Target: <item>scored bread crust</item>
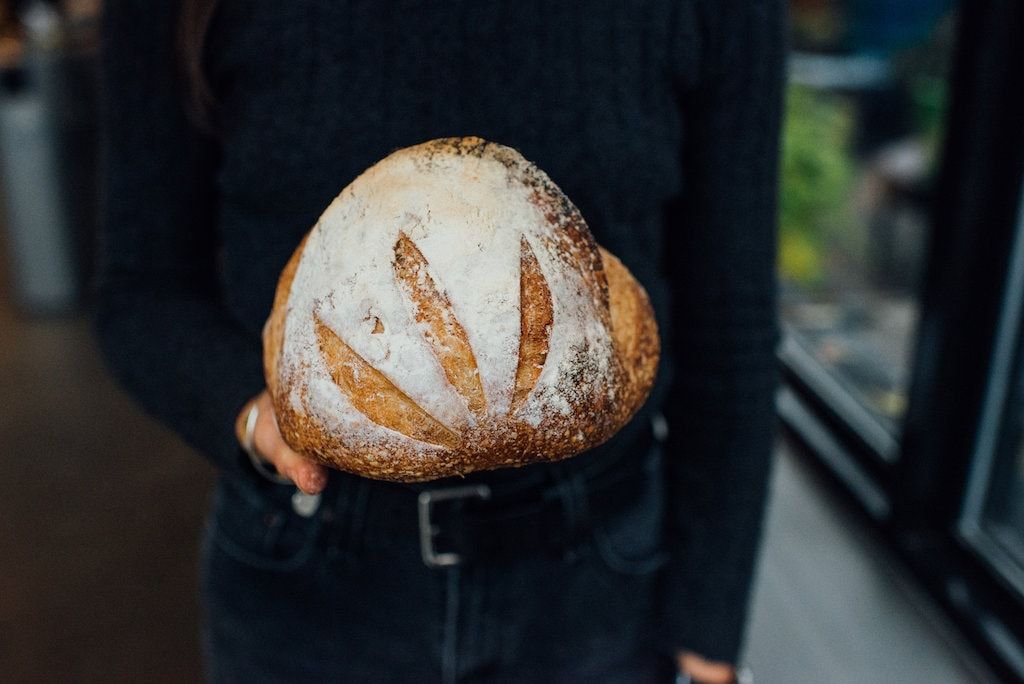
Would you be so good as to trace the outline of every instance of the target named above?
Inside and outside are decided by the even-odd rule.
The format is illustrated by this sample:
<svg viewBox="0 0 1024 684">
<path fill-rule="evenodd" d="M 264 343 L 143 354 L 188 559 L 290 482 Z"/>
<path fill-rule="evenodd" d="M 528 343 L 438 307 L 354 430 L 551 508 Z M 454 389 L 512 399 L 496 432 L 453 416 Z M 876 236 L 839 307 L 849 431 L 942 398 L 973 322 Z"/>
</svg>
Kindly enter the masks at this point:
<svg viewBox="0 0 1024 684">
<path fill-rule="evenodd" d="M 543 225 L 535 235 L 520 237 L 518 260 L 518 355 L 506 402 L 487 394 L 486 368 L 479 369 L 471 340 L 479 331 L 464 328 L 443 282 L 446 272 L 435 272 L 413 236 L 399 230 L 391 259 L 394 281 L 408 304 L 413 325 L 405 333 L 420 335 L 436 360 L 441 384 L 461 399 L 464 416 L 440 418 L 403 390 L 401 373 L 383 373 L 351 346 L 319 310 L 295 305 L 293 290 L 312 234 L 325 228 L 324 217 L 303 239 L 280 275 L 271 314 L 264 329 L 264 370 L 282 436 L 291 448 L 325 465 L 375 479 L 418 482 L 489 469 L 563 459 L 605 442 L 637 412 L 653 386 L 660 350 L 656 321 L 646 292 L 615 256 L 597 245 L 577 209 L 543 172 L 509 148 L 475 138 L 451 138 L 432 141 L 398 151 L 367 171 L 334 201 L 355 203 L 356 192 L 387 184 L 385 170 L 410 160 L 427 174 L 442 165 L 498 162 L 506 171 L 510 193 L 527 193 Z M 592 332 L 567 355 L 551 332 L 568 296 L 578 297 L 582 319 L 566 323 L 589 327 Z M 373 424 L 375 430 L 347 429 L 320 404 L 326 374 L 339 397 L 344 394 L 343 408 L 334 410 Z M 318 357 L 313 364 L 287 345 L 304 325 L 314 333 Z M 369 334 L 383 332 L 391 323 L 369 315 Z M 609 348 L 602 357 L 600 335 L 605 334 Z M 463 175 L 465 182 L 475 182 L 475 175 Z"/>
</svg>

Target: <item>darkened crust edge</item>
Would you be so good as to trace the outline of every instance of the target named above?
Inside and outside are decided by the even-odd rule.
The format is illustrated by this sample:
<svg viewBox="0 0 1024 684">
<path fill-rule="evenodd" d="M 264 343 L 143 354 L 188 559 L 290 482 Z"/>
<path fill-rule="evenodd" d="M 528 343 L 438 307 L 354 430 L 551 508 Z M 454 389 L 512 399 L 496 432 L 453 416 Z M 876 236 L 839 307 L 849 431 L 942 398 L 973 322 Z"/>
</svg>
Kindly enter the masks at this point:
<svg viewBox="0 0 1024 684">
<path fill-rule="evenodd" d="M 273 309 L 264 330 L 264 368 L 282 436 L 291 448 L 327 466 L 370 478 L 401 482 L 416 482 L 463 475 L 476 471 L 565 459 L 604 443 L 623 427 L 642 406 L 653 385 L 660 354 L 660 345 L 656 322 L 647 293 L 617 257 L 597 245 L 575 207 L 566 199 L 558 208 L 568 214 L 557 220 L 571 225 L 572 241 L 593 255 L 590 263 L 609 324 L 621 319 L 632 328 L 630 349 L 616 349 L 620 370 L 612 389 L 615 400 L 598 406 L 575 406 L 570 416 L 549 416 L 535 427 L 512 416 L 502 416 L 500 423 L 484 421 L 463 436 L 462 444 L 472 446 L 455 449 L 438 448 L 425 453 L 419 443 L 402 450 L 403 436 L 397 435 L 386 443 L 357 445 L 331 434 L 306 412 L 295 409 L 289 400 L 292 388 L 279 386 L 277 368 L 283 345 L 289 294 L 309 233 L 302 240 L 282 272 L 275 294 Z M 541 177 L 545 201 L 565 197 L 545 175 L 508 148 L 474 138 L 446 138 L 401 151 L 431 155 L 447 153 L 483 155 L 489 152 L 509 169 L 513 163 L 530 177 Z M 623 306 L 630 314 L 624 319 L 611 306 Z"/>
</svg>

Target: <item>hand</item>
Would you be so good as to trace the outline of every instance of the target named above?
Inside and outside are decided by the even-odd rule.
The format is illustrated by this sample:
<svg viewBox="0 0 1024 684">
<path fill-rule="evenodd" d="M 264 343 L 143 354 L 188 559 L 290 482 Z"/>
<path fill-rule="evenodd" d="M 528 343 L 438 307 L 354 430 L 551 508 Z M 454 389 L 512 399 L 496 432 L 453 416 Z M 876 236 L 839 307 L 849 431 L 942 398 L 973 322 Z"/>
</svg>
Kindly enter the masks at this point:
<svg viewBox="0 0 1024 684">
<path fill-rule="evenodd" d="M 736 675 L 735 667 L 727 663 L 708 660 L 690 651 L 679 651 L 676 657 L 678 666 L 681 672 L 688 674 L 693 681 L 698 684 L 730 684 L 735 681 Z"/>
<path fill-rule="evenodd" d="M 236 421 L 236 436 L 240 444 L 244 444 L 245 424 L 253 402 L 258 404 L 259 411 L 253 435 L 253 441 L 257 454 L 272 465 L 279 474 L 290 479 L 299 489 L 308 494 L 318 494 L 325 488 L 327 481 L 327 469 L 294 451 L 284 442 L 279 431 L 272 401 L 268 392 L 265 390 L 245 404 Z"/>
</svg>

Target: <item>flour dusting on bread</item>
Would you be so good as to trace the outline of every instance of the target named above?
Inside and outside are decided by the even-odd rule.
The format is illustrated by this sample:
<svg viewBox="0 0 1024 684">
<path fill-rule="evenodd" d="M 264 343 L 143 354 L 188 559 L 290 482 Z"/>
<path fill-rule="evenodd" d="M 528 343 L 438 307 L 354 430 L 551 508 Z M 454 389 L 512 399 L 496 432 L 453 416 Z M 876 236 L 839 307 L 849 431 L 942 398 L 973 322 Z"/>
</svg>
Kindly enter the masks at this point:
<svg viewBox="0 0 1024 684">
<path fill-rule="evenodd" d="M 377 478 L 412 481 L 569 456 L 609 438 L 639 407 L 648 390 L 626 387 L 633 377 L 616 350 L 607 280 L 600 251 L 575 207 L 544 173 L 510 148 L 474 138 L 441 139 L 397 151 L 364 172 L 331 203 L 285 270 L 268 329 L 266 359 L 283 434 L 292 446 L 329 465 Z M 631 337 L 654 337 L 651 367 L 657 362 L 657 333 L 648 305 L 625 323 L 636 328 Z"/>
</svg>

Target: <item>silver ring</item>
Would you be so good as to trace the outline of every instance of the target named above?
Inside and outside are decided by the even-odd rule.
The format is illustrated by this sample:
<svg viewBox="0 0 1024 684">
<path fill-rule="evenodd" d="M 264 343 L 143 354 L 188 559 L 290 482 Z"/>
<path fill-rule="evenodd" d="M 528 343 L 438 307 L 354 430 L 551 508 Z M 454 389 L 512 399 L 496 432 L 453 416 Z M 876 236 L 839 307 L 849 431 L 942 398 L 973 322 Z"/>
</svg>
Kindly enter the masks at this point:
<svg viewBox="0 0 1024 684">
<path fill-rule="evenodd" d="M 292 480 L 280 474 L 268 466 L 269 462 L 264 459 L 257 453 L 254 442 L 254 434 L 259 415 L 258 401 L 253 403 L 246 417 L 245 429 L 242 446 L 249 458 L 255 470 L 266 479 L 275 483 L 293 485 Z"/>
</svg>

